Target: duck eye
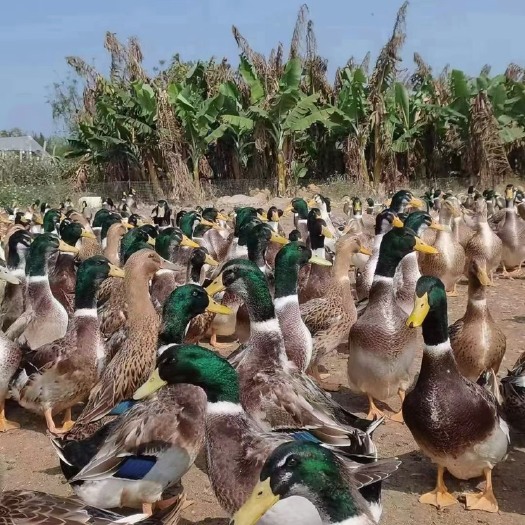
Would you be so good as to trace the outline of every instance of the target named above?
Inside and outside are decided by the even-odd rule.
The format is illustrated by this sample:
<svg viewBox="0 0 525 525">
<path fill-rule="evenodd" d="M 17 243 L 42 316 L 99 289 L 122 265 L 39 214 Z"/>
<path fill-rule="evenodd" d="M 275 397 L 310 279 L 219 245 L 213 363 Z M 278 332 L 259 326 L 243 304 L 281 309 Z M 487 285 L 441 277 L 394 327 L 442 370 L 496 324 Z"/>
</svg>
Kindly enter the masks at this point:
<svg viewBox="0 0 525 525">
<path fill-rule="evenodd" d="M 295 457 L 291 457 L 286 461 L 286 465 L 289 467 L 293 467 L 297 465 L 297 459 Z"/>
<path fill-rule="evenodd" d="M 191 294 L 195 297 L 198 295 L 197 291 L 195 291 Z"/>
</svg>

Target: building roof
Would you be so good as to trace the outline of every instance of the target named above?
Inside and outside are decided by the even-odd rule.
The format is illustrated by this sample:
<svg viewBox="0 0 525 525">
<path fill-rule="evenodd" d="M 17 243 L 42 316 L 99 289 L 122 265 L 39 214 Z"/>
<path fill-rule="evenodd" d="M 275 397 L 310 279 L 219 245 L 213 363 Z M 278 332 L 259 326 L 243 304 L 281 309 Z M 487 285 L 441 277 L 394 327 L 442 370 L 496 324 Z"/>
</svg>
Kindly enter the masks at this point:
<svg viewBox="0 0 525 525">
<path fill-rule="evenodd" d="M 22 136 L 20 137 L 0 137 L 0 152 L 31 152 L 41 156 L 50 156 L 31 136 Z"/>
</svg>

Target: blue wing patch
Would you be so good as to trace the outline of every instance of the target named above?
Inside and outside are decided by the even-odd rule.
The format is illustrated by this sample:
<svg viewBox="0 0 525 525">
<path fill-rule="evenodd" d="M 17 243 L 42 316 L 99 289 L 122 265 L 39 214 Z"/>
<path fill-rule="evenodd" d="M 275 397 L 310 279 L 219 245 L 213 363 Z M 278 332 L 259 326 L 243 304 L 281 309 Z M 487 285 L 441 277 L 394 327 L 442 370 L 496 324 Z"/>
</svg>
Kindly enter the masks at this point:
<svg viewBox="0 0 525 525">
<path fill-rule="evenodd" d="M 157 458 L 150 456 L 132 456 L 134 457 L 127 458 L 121 466 L 115 475 L 115 477 L 133 480 L 138 480 L 142 479 L 146 476 L 156 463 Z"/>
<path fill-rule="evenodd" d="M 291 433 L 291 437 L 295 440 L 297 441 L 310 442 L 320 444 L 322 444 L 322 441 L 315 437 L 314 435 L 307 431 L 297 431 L 299 432 L 295 432 Z"/>
<path fill-rule="evenodd" d="M 117 416 L 121 415 L 126 412 L 131 408 L 138 402 L 134 400 L 125 400 L 123 401 L 122 401 L 114 407 L 108 415 L 115 416 Z"/>
</svg>

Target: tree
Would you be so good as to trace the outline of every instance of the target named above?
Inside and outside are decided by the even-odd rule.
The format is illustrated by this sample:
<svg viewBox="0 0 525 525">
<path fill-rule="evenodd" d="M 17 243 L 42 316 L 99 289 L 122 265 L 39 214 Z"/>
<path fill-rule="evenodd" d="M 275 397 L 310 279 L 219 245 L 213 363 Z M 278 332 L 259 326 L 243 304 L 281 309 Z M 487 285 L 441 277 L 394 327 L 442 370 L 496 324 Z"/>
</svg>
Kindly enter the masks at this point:
<svg viewBox="0 0 525 525">
<path fill-rule="evenodd" d="M 181 122 L 185 135 L 192 167 L 193 179 L 198 190 L 200 188 L 199 171 L 199 164 L 207 150 L 209 142 L 208 137 L 218 125 L 218 121 L 224 102 L 224 96 L 221 92 L 210 98 L 206 98 L 206 85 L 204 77 L 204 63 L 197 63 L 194 68 L 190 71 L 183 82 L 169 84 L 168 90 L 169 100 L 175 109 L 175 113 Z"/>
</svg>

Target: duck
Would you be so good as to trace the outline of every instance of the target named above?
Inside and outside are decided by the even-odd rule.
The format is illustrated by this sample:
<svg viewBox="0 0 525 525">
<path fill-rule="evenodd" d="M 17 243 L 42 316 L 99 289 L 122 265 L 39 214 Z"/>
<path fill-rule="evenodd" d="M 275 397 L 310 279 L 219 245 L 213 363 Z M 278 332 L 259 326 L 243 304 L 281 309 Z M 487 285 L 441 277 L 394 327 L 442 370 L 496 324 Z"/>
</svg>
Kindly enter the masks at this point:
<svg viewBox="0 0 525 525">
<path fill-rule="evenodd" d="M 267 259 L 267 253 L 270 246 L 275 245 L 280 248 L 289 242 L 287 238 L 277 233 L 269 226 L 267 222 L 262 222 L 259 218 L 254 218 L 243 227 L 247 236 L 246 243 L 249 259 L 256 263 L 259 268 L 265 275 L 271 279 L 272 268 Z"/>
<path fill-rule="evenodd" d="M 128 306 L 126 324 L 127 336 L 122 346 L 103 371 L 98 382 L 92 389 L 85 407 L 70 432 L 71 438 L 83 432 L 83 428 L 102 419 L 121 401 L 130 398 L 135 390 L 148 378 L 154 368 L 157 349 L 157 338 L 160 325 L 160 319 L 149 296 L 149 282 L 156 272 L 162 268 L 169 268 L 171 264 L 163 259 L 154 251 L 146 248 L 132 254 L 124 267 L 125 273 L 124 281 L 126 300 Z"/>
<path fill-rule="evenodd" d="M 287 358 L 282 334 L 265 276 L 252 261 L 241 259 L 234 259 L 224 265 L 220 274 L 206 289 L 210 296 L 227 289 L 241 298 L 246 305 L 250 319 L 250 337 L 246 344 L 244 355 L 237 367 L 240 385 L 241 401 L 245 409 L 256 418 L 263 427 L 269 430 L 275 426 L 292 428 L 309 426 L 318 427 L 321 434 L 330 436 L 335 442 L 357 447 L 369 455 L 376 454 L 376 449 L 370 436 L 378 423 L 363 420 L 345 410 L 331 398 L 312 380 L 305 374 L 297 369 Z"/>
<path fill-rule="evenodd" d="M 384 204 L 380 203 L 376 203 L 372 197 L 367 197 L 369 198 L 366 198 L 367 205 L 366 210 L 367 215 L 375 215 L 384 209 Z"/>
<path fill-rule="evenodd" d="M 109 226 L 106 237 L 107 239 L 106 245 L 103 250 L 103 255 L 113 264 L 120 267 L 124 264 L 120 259 L 120 246 L 122 239 L 129 229 L 120 221 L 116 221 Z"/>
<path fill-rule="evenodd" d="M 350 329 L 357 319 L 357 313 L 352 295 L 349 268 L 352 263 L 352 255 L 356 253 L 371 255 L 370 251 L 364 247 L 358 237 L 348 234 L 339 237 L 336 243 L 336 253 L 332 270 L 332 275 L 323 297 L 313 299 L 302 304 L 300 308 L 300 314 L 313 339 L 312 359 L 310 365 L 310 370 L 314 378 L 319 382 L 322 378 L 318 370 L 318 364 L 322 358 L 332 352 L 336 351 L 339 345 L 347 343 Z M 282 326 L 284 332 L 289 328 Z"/>
<path fill-rule="evenodd" d="M 162 199 L 157 202 L 157 205 L 153 208 L 151 212 L 151 216 L 155 225 L 161 227 L 166 227 L 171 226 L 171 217 L 172 211 L 168 204 L 166 200 Z"/>
<path fill-rule="evenodd" d="M 136 191 L 134 188 L 130 188 L 130 190 L 128 194 L 127 195 L 124 193 L 126 206 L 131 212 L 132 213 L 136 212 L 137 208 L 137 204 Z"/>
<path fill-rule="evenodd" d="M 150 225 L 144 225 L 137 228 L 130 229 L 121 240 L 119 258 L 120 256 L 121 263 L 126 263 L 129 257 L 139 249 L 148 247 L 153 249 L 156 244 L 156 239 L 158 235 L 158 232 L 154 226 Z"/>
<path fill-rule="evenodd" d="M 181 215 L 179 226 L 182 232 L 188 239 L 193 240 L 195 232 L 200 225 L 207 226 L 218 229 L 219 228 L 218 224 L 209 221 L 204 218 L 197 211 L 193 210 Z M 186 248 L 181 250 L 178 261 L 186 268 L 192 249 Z"/>
<path fill-rule="evenodd" d="M 421 503 L 444 507 L 456 504 L 458 500 L 449 493 L 443 478 L 447 470 L 456 478 L 467 480 L 481 476 L 485 476 L 486 486 L 482 492 L 466 494 L 466 509 L 498 512 L 498 504 L 493 492 L 492 469 L 506 457 L 509 443 L 509 426 L 503 418 L 496 397 L 483 387 L 462 376 L 456 363 L 448 335 L 447 304 L 446 288 L 443 282 L 432 276 L 421 276 L 416 287 L 414 310 L 405 323 L 412 329 L 422 325 L 424 344 L 421 370 L 414 388 L 407 394 L 403 406 L 403 411 L 405 422 L 420 449 L 438 468 L 436 489 L 419 497 Z"/>
<path fill-rule="evenodd" d="M 353 198 L 352 198 L 348 195 L 344 195 L 341 200 L 341 203 L 343 207 L 343 212 L 348 221 L 351 219 L 353 215 Z"/>
<path fill-rule="evenodd" d="M 202 284 L 205 278 L 205 266 L 207 265 L 211 267 L 216 267 L 220 264 L 216 260 L 212 258 L 205 247 L 200 246 L 198 247 L 194 247 L 187 266 L 186 273 L 186 283 L 198 284 Z"/>
<path fill-rule="evenodd" d="M 351 201 L 351 216 L 349 221 L 348 226 L 352 225 L 356 232 L 357 233 L 363 233 L 365 229 L 365 225 L 363 220 L 362 207 L 362 200 L 358 197 L 353 197 Z"/>
<path fill-rule="evenodd" d="M 382 239 L 378 261 L 368 303 L 365 310 L 350 329 L 348 348 L 349 352 L 347 374 L 349 385 L 354 392 L 367 394 L 369 405 L 368 418 L 382 418 L 384 413 L 375 405 L 375 399 L 384 401 L 397 393 L 402 403 L 406 392 L 412 381 L 411 366 L 416 355 L 417 343 L 416 334 L 405 325 L 406 315 L 397 303 L 394 288 L 394 278 L 397 268 L 404 257 L 414 250 L 430 254 L 437 253 L 436 249 L 424 243 L 408 228 L 393 228 Z M 402 422 L 402 411 L 390 416 L 393 421 Z"/>
<path fill-rule="evenodd" d="M 473 259 L 470 263 L 468 271 L 468 299 L 466 311 L 463 317 L 459 319 L 449 327 L 449 335 L 450 343 L 458 369 L 462 375 L 475 383 L 484 371 L 491 370 L 497 375 L 506 350 L 506 336 L 492 317 L 487 305 L 486 288 L 492 284 L 487 272 L 487 266 L 485 260 Z"/>
<path fill-rule="evenodd" d="M 517 431 L 522 433 L 525 432 L 525 352 L 523 352 L 507 375 L 501 379 L 500 393 L 502 400 L 502 409 L 505 415 L 506 421 Z"/>
<path fill-rule="evenodd" d="M 205 442 L 208 472 L 212 488 L 221 507 L 231 516 L 239 509 L 248 498 L 259 480 L 261 470 L 266 459 L 279 445 L 296 439 L 301 440 L 313 439 L 316 443 L 349 454 L 345 447 L 334 445 L 324 445 L 304 428 L 298 431 L 270 432 L 260 425 L 252 413 L 241 404 L 241 388 L 238 375 L 228 361 L 212 350 L 195 345 L 170 345 L 159 358 L 156 369 L 149 380 L 135 393 L 135 399 L 140 399 L 174 383 L 193 384 L 203 389 L 207 398 L 205 424 L 207 437 Z M 376 516 L 381 514 L 380 483 L 375 483 L 363 495 Z M 280 519 L 269 523 L 285 523 L 293 525 L 305 522 Z M 356 456 L 356 460 L 369 461 L 372 468 L 375 458 Z M 352 463 L 353 468 L 370 466 Z M 355 449 L 365 453 L 366 445 Z M 347 465 L 348 458 L 344 456 Z M 395 461 L 393 469 L 397 468 Z"/>
<path fill-rule="evenodd" d="M 389 476 L 393 467 L 391 463 L 376 476 L 366 473 L 379 470 L 377 464 L 361 466 L 352 471 L 336 453 L 315 443 L 294 441 L 280 444 L 267 458 L 260 473 L 259 479 L 250 496 L 233 517 L 231 525 L 243 525 L 293 523 L 299 522 L 310 525 L 323 525 L 357 523 L 361 525 L 373 525 L 377 523 L 365 499 L 359 490 L 365 488 L 379 478 L 383 480 Z M 278 516 L 272 515 L 279 506 L 287 511 Z"/>
<path fill-rule="evenodd" d="M 274 301 L 275 311 L 283 337 L 286 354 L 289 360 L 302 372 L 306 372 L 310 364 L 313 350 L 313 342 L 311 333 L 304 320 L 304 315 L 299 304 L 298 291 L 298 281 L 300 268 L 306 264 L 319 264 L 328 266 L 332 264 L 325 259 L 320 259 L 313 255 L 311 250 L 302 242 L 294 241 L 281 248 L 277 254 L 275 262 L 275 297 Z"/>
<path fill-rule="evenodd" d="M 111 211 L 103 207 L 96 212 L 93 218 L 91 223 L 93 232 L 97 238 L 99 245 L 101 242 L 101 230 L 104 222 L 109 216 L 113 216 L 121 218 L 119 214 Z"/>
<path fill-rule="evenodd" d="M 398 267 L 394 279 L 395 295 L 397 303 L 407 316 L 411 313 L 413 305 L 413 298 L 417 281 L 421 275 L 418 263 L 418 251 L 413 251 L 405 256 Z M 413 231 L 417 237 L 423 239 L 426 232 L 430 230 L 437 232 L 446 228 L 432 218 L 430 214 L 423 211 L 419 210 L 408 214 L 404 222 L 404 227 Z"/>
<path fill-rule="evenodd" d="M 285 215 L 293 211 L 294 217 L 294 224 L 295 228 L 299 231 L 301 235 L 301 239 L 306 243 L 308 241 L 309 233 L 307 225 L 308 215 L 308 205 L 306 201 L 302 198 L 296 196 L 290 203 L 284 212 Z"/>
<path fill-rule="evenodd" d="M 72 222 L 68 219 L 64 219 L 59 226 L 59 232 L 61 240 L 66 244 L 79 250 L 75 253 L 71 252 L 61 252 L 59 253 L 53 268 L 50 272 L 49 281 L 52 294 L 63 306 L 68 316 L 72 315 L 74 308 L 74 297 L 76 277 L 76 258 L 80 251 L 81 239 L 86 238 L 95 239 L 95 235 L 91 232 L 83 229 L 79 223 Z"/>
<path fill-rule="evenodd" d="M 439 217 L 439 223 L 446 227 L 445 229 L 438 231 L 435 240 L 434 247 L 438 250 L 437 254 L 422 255 L 419 262 L 421 273 L 424 275 L 432 275 L 440 278 L 446 286 L 448 295 L 452 297 L 459 296 L 455 285 L 463 275 L 466 258 L 465 251 L 456 239 L 452 232 L 451 223 L 454 217 L 458 217 L 460 213 L 456 206 L 451 200 L 447 199 L 442 204 Z"/>
<path fill-rule="evenodd" d="M 101 282 L 109 276 L 124 277 L 124 272 L 111 264 L 102 256 L 96 256 L 81 263 L 76 281 L 74 317 L 64 337 L 53 342 L 25 352 L 17 374 L 13 377 L 10 387 L 11 395 L 21 406 L 34 412 L 44 415 L 48 430 L 53 433 L 67 432 L 72 426 L 71 407 L 87 398 L 105 366 L 105 350 L 99 328 L 99 323 L 96 311 L 96 291 Z M 55 426 L 53 415 L 65 411 L 64 424 L 60 429 Z"/>
<path fill-rule="evenodd" d="M 201 286 L 195 283 L 187 283 L 176 288 L 171 293 L 165 302 L 163 308 L 162 321 L 158 337 L 158 353 L 159 357 L 163 353 L 164 349 L 173 344 L 182 344 L 188 336 L 187 334 L 194 321 L 203 315 L 210 314 L 222 314 L 226 315 L 230 313 L 230 309 L 226 306 L 220 304 L 207 294 Z"/>
<path fill-rule="evenodd" d="M 163 508 L 174 503 L 171 499 L 161 500 L 162 493 L 181 478 L 194 462 L 204 442 L 204 417 L 206 406 L 206 398 L 202 389 L 190 384 L 175 384 L 135 404 L 132 399 L 122 401 L 109 414 L 117 417 L 100 428 L 97 432 L 85 439 L 54 440 L 63 471 L 76 494 L 86 503 L 103 508 L 112 508 L 121 506 L 142 507 L 144 513 L 151 514 L 154 506 Z M 162 322 L 157 341 L 157 353 L 160 358 L 167 347 L 182 344 L 188 324 L 195 316 L 207 311 L 220 312 L 226 309 L 211 299 L 200 285 L 187 284 L 178 287 L 171 293 L 164 306 Z"/>
<path fill-rule="evenodd" d="M 379 212 L 375 219 L 375 234 L 373 242 L 372 253 L 365 265 L 364 269 L 356 274 L 356 290 L 358 299 L 361 300 L 368 298 L 379 256 L 379 252 L 382 240 L 385 234 L 394 227 L 399 228 L 403 226 L 403 222 L 399 218 L 394 211 L 388 208 Z"/>
<path fill-rule="evenodd" d="M 233 258 L 248 257 L 247 241 L 249 229 L 244 228 L 247 223 L 254 219 L 258 219 L 263 222 L 256 209 L 252 207 L 243 207 L 235 210 L 233 215 L 234 221 L 234 230 L 228 237 L 226 242 L 227 246 L 225 249 L 226 254 L 222 257 L 218 258 L 220 262 L 225 262 Z"/>
<path fill-rule="evenodd" d="M 178 502 L 179 495 L 162 500 L 163 493 L 180 480 L 193 464 L 204 443 L 204 420 L 206 405 L 206 396 L 200 387 L 186 384 L 170 386 L 130 406 L 114 420 L 106 424 L 91 437 L 78 441 L 64 441 L 54 440 L 54 446 L 61 460 L 61 467 L 76 495 L 89 505 L 99 508 L 109 509 L 121 507 L 140 508 L 145 515 L 152 516 L 154 507 L 164 509 Z"/>
<path fill-rule="evenodd" d="M 516 214 L 515 203 L 515 194 L 513 185 L 511 184 L 506 186 L 505 195 L 505 222 L 498 231 L 497 234 L 502 243 L 501 260 L 503 271 L 503 277 L 509 277 L 521 275 L 521 267 L 525 258 L 525 224 L 521 218 Z M 515 269 L 512 273 L 508 273 L 508 269 Z"/>
<path fill-rule="evenodd" d="M 16 277 L 18 282 L 14 283 L 10 282 L 6 282 L 3 297 L 0 305 L 1 329 L 4 332 L 22 315 L 26 307 L 26 302 L 25 292 L 26 282 L 25 265 L 32 239 L 30 234 L 25 230 L 18 230 L 9 237 L 8 245 L 9 247 L 6 258 L 6 266 L 9 273 Z"/>
<path fill-rule="evenodd" d="M 92 507 L 83 503 L 76 498 L 68 497 L 62 497 L 43 492 L 17 489 L 13 490 L 4 490 L 4 481 L 5 462 L 0 459 L 0 515 L 5 525 L 16 525 L 22 523 L 52 523 L 56 525 L 109 525 L 142 523 L 140 525 L 177 525 L 180 519 L 181 512 L 184 506 L 184 500 L 164 511 L 149 517 L 144 514 L 137 514 L 124 516 L 113 512 Z"/>
<path fill-rule="evenodd" d="M 265 216 L 267 220 L 266 224 L 274 231 L 274 233 L 282 237 L 286 238 L 285 232 L 282 226 L 279 221 L 284 214 L 283 210 L 278 209 L 276 206 L 271 206 L 267 211 Z M 273 268 L 275 265 L 275 258 L 277 254 L 281 247 L 278 243 L 270 244 L 266 252 L 265 258 L 269 266 Z"/>
<path fill-rule="evenodd" d="M 245 237 L 246 241 L 248 259 L 256 264 L 266 277 L 270 288 L 271 294 L 274 290 L 274 276 L 273 269 L 269 264 L 266 258 L 269 247 L 273 245 L 281 246 L 286 245 L 289 241 L 284 237 L 276 233 L 266 222 L 262 222 L 258 217 L 254 217 L 241 228 L 239 235 L 240 243 Z M 242 343 L 246 342 L 249 337 L 250 331 L 250 327 L 249 318 L 246 305 L 242 304 L 236 309 L 235 326 L 235 334 L 238 340 Z"/>
<path fill-rule="evenodd" d="M 27 285 L 26 292 L 26 311 L 11 325 L 6 334 L 10 339 L 27 346 L 32 350 L 64 337 L 68 324 L 68 315 L 64 308 L 51 292 L 49 280 L 49 260 L 57 255 L 59 251 L 77 253 L 78 249 L 63 242 L 53 233 L 38 234 L 30 246 L 26 264 Z"/>
<path fill-rule="evenodd" d="M 325 226 L 332 235 L 324 235 L 329 239 L 328 246 L 332 251 L 335 249 L 335 241 L 338 235 L 338 232 L 332 222 L 330 214 L 331 210 L 331 200 L 327 197 L 320 194 L 315 194 L 312 198 L 308 203 L 309 208 L 315 208 L 319 210 L 319 217 L 325 222 Z"/>
<path fill-rule="evenodd" d="M 101 323 L 101 330 L 104 337 L 108 342 L 108 351 L 112 358 L 112 354 L 110 349 L 114 346 L 109 344 L 113 335 L 124 327 L 126 322 L 129 305 L 126 295 L 126 286 L 124 280 L 110 278 L 105 281 L 100 288 L 98 294 L 98 312 Z M 152 250 L 152 245 L 155 241 L 141 228 L 136 228 L 131 230 L 123 237 L 120 256 L 124 263 L 124 270 L 132 255 L 142 250 Z M 165 262 L 171 268 L 175 268 L 171 263 Z"/>
<path fill-rule="evenodd" d="M 215 226 L 211 226 L 204 224 L 200 224 L 195 228 L 194 235 L 194 240 L 201 246 L 207 249 L 210 256 L 216 260 L 221 261 L 226 257 L 230 241 L 230 236 L 231 232 L 227 225 L 229 218 L 214 207 L 204 208 L 201 216 Z"/>
<path fill-rule="evenodd" d="M 257 210 L 251 206 L 237 209 L 235 213 L 234 230 L 230 236 L 227 254 L 222 261 L 223 264 L 234 258 L 248 258 L 257 259 L 267 275 L 271 276 L 270 268 L 266 264 L 264 252 L 269 241 L 268 236 L 278 238 L 277 244 L 282 244 L 283 240 L 268 227 L 257 229 L 259 235 L 253 236 L 254 227 L 263 223 Z M 229 307 L 232 313 L 228 315 L 215 315 L 208 330 L 212 347 L 219 351 L 224 350 L 231 350 L 231 344 L 218 342 L 218 336 L 229 337 L 236 335 L 246 339 L 249 334 L 249 326 L 246 314 L 246 309 L 242 307 L 242 301 L 233 294 L 227 291 L 222 295 L 221 303 Z M 220 264 L 215 275 L 221 268 Z M 193 340 L 199 339 L 194 337 Z"/>
<path fill-rule="evenodd" d="M 452 218 L 451 227 L 454 239 L 458 243 L 465 249 L 468 243 L 475 233 L 474 229 L 476 225 L 474 222 L 474 203 L 470 209 L 459 207 L 459 200 L 455 197 L 447 196 L 446 200 L 447 200 L 454 204 L 457 210 L 461 210 L 461 212 Z"/>
<path fill-rule="evenodd" d="M 21 426 L 16 422 L 8 420 L 5 414 L 5 401 L 9 394 L 9 383 L 18 368 L 22 358 L 22 350 L 19 344 L 12 341 L 0 330 L 0 432 L 5 432 L 18 429 Z M 0 267 L 0 280 L 13 285 L 21 285 L 15 274 Z"/>
<path fill-rule="evenodd" d="M 301 284 L 299 291 L 299 301 L 301 304 L 315 298 L 323 296 L 326 289 L 329 284 L 331 273 L 327 267 L 320 265 L 303 267 L 300 280 Z M 327 255 L 325 247 L 325 242 L 326 238 L 334 238 L 330 229 L 326 226 L 326 222 L 320 216 L 320 212 L 317 208 L 312 208 L 308 215 L 307 225 L 309 234 L 308 239 L 312 253 L 316 258 L 331 260 Z"/>
<path fill-rule="evenodd" d="M 169 294 L 174 290 L 176 286 L 185 283 L 189 266 L 191 266 L 191 262 L 194 250 L 199 248 L 199 244 L 194 241 L 183 234 L 179 228 L 167 227 L 162 230 L 156 240 L 155 245 L 155 251 L 164 259 L 172 263 L 174 269 L 161 269 L 154 276 L 150 292 L 153 301 L 157 308 L 161 308 Z M 211 266 L 217 266 L 218 264 L 214 259 L 208 256 L 205 261 Z M 190 254 L 188 258 L 184 252 L 190 248 Z"/>
<path fill-rule="evenodd" d="M 414 196 L 411 191 L 404 189 L 397 191 L 387 202 L 387 205 L 391 211 L 398 215 L 406 213 L 410 208 L 420 208 L 424 206 L 424 204 L 422 200 L 415 197 Z"/>
<path fill-rule="evenodd" d="M 43 223 L 42 227 L 43 233 L 49 233 L 59 237 L 59 227 L 61 220 L 65 218 L 58 209 L 47 209 L 43 217 Z M 44 206 L 45 202 L 41 205 Z"/>
<path fill-rule="evenodd" d="M 474 204 L 475 218 L 475 225 L 474 234 L 467 243 L 465 247 L 465 252 L 466 258 L 464 274 L 468 275 L 470 262 L 475 258 L 479 264 L 484 264 L 486 271 L 491 279 L 491 283 L 493 283 L 493 275 L 500 264 L 502 256 L 502 241 L 492 230 L 487 221 L 487 209 L 486 202 L 482 199 L 477 199 Z"/>
<path fill-rule="evenodd" d="M 109 214 L 102 218 L 102 224 L 100 232 L 100 245 L 102 249 L 103 253 L 106 249 L 109 241 L 108 237 L 109 229 L 115 224 L 119 224 L 123 226 L 127 230 L 133 229 L 132 224 L 126 222 L 120 215 L 114 214 Z"/>
</svg>

